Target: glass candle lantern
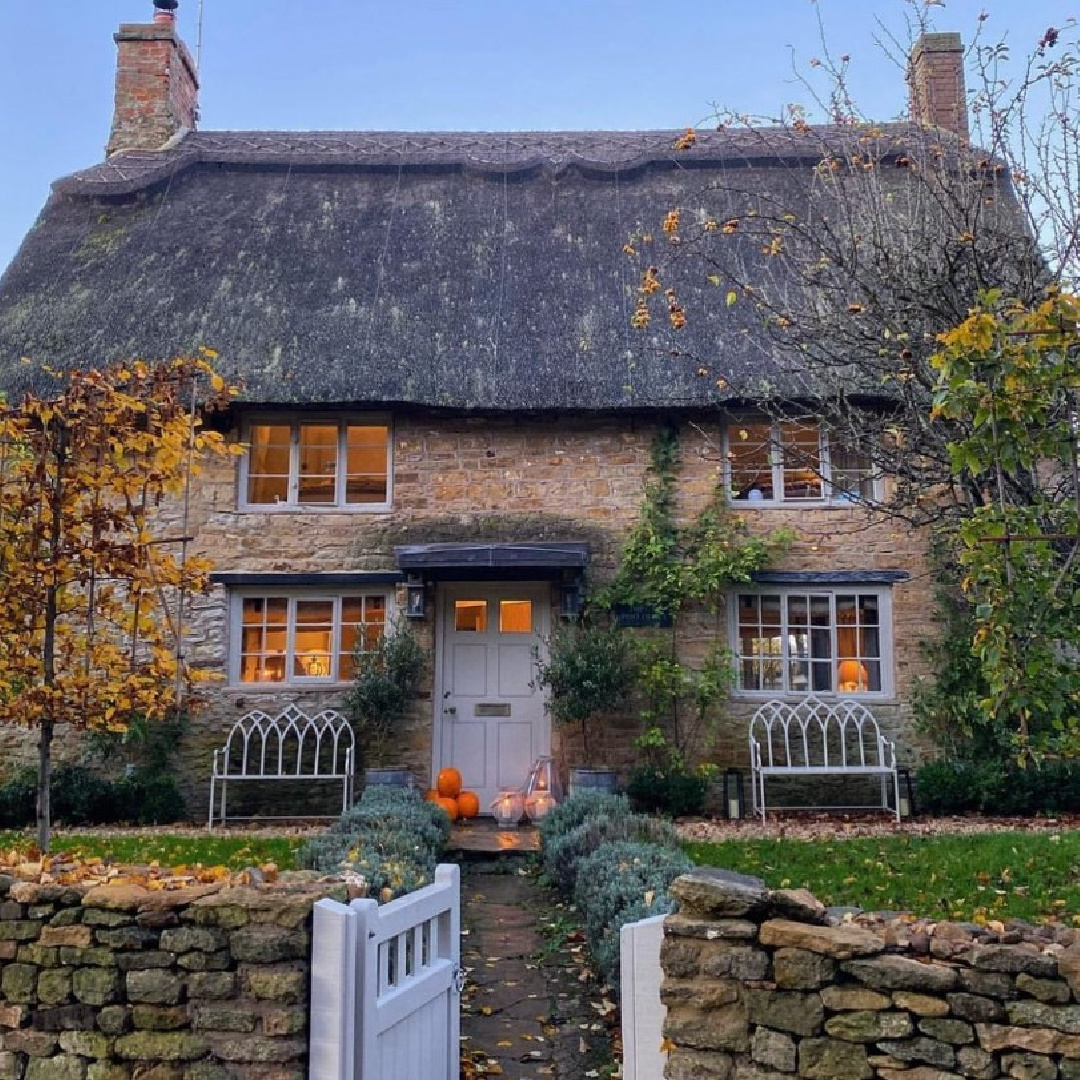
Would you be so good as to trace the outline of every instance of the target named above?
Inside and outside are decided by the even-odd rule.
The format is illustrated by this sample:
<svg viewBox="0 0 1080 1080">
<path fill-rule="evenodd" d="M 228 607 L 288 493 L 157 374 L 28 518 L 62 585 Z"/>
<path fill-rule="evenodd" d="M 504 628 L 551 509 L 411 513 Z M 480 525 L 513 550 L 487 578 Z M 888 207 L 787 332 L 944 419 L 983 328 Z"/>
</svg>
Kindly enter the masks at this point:
<svg viewBox="0 0 1080 1080">
<path fill-rule="evenodd" d="M 549 756 L 540 756 L 532 766 L 524 788 L 525 799 L 534 794 L 544 792 L 550 794 L 553 806 L 562 800 L 562 789 L 554 759 Z"/>
<path fill-rule="evenodd" d="M 525 797 L 525 813 L 531 822 L 536 823 L 542 820 L 556 805 L 556 799 L 550 790 L 537 790 Z"/>
<path fill-rule="evenodd" d="M 519 823 L 524 811 L 524 800 L 521 792 L 517 790 L 503 790 L 492 803 L 490 808 L 498 826 L 502 828 L 515 828 Z"/>
</svg>

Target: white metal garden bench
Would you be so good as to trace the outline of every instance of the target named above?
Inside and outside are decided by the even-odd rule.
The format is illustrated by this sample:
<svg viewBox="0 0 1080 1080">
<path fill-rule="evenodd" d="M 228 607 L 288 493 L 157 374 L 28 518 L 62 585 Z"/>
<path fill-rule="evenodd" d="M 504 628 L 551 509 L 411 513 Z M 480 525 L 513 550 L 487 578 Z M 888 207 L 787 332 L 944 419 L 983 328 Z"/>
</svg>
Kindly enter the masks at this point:
<svg viewBox="0 0 1080 1080">
<path fill-rule="evenodd" d="M 346 718 L 336 710 L 324 710 L 311 717 L 296 705 L 290 705 L 275 716 L 257 709 L 247 713 L 233 725 L 223 747 L 214 752 L 210 791 L 209 828 L 215 825 L 215 808 L 219 800 L 218 824 L 227 821 L 227 793 L 229 783 L 239 781 L 341 781 L 341 813 L 352 804 L 355 743 L 353 730 Z M 281 814 L 275 817 L 297 816 Z"/>
<path fill-rule="evenodd" d="M 799 702 L 770 701 L 762 705 L 751 719 L 749 731 L 752 801 L 755 813 L 765 820 L 766 808 L 765 784 L 768 778 L 843 776 L 879 777 L 881 789 L 881 809 L 892 812 L 900 821 L 900 786 L 894 743 L 882 736 L 877 721 L 862 702 L 842 698 L 830 704 L 810 695 Z M 870 809 L 865 805 L 846 809 Z"/>
</svg>

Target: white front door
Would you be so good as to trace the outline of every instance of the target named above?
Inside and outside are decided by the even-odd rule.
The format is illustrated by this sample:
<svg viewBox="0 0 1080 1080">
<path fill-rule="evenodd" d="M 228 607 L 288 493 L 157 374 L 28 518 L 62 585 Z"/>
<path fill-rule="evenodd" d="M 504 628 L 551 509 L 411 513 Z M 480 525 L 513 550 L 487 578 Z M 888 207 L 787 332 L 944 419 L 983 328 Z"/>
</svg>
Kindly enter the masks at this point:
<svg viewBox="0 0 1080 1080">
<path fill-rule="evenodd" d="M 550 753 L 550 727 L 543 690 L 535 686 L 535 655 L 545 648 L 550 616 L 550 587 L 541 583 L 454 583 L 441 586 L 439 597 L 439 643 L 435 711 L 434 770 L 453 765 L 462 773 L 464 788 L 478 793 L 482 813 L 486 813 L 501 788 L 522 788 L 534 759 Z"/>
</svg>

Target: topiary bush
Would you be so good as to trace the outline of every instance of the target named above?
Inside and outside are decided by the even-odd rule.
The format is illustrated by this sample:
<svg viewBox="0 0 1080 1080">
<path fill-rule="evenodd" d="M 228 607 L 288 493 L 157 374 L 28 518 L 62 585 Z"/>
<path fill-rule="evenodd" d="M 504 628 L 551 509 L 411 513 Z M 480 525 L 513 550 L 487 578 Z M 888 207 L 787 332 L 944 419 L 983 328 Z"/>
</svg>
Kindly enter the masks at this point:
<svg viewBox="0 0 1080 1080">
<path fill-rule="evenodd" d="M 613 816 L 603 815 L 587 819 L 575 828 L 553 840 L 544 850 L 545 869 L 549 879 L 567 897 L 573 896 L 581 861 L 604 844 L 620 841 L 659 845 L 664 847 L 679 848 L 678 833 L 669 821 L 626 811 Z"/>
<path fill-rule="evenodd" d="M 586 938 L 594 964 L 602 978 L 611 985 L 617 985 L 619 976 L 620 930 L 623 925 L 656 915 L 671 913 L 676 907 L 667 890 L 675 878 L 692 870 L 694 865 L 682 850 L 650 844 L 618 841 L 601 846 L 580 861 L 574 895 L 575 902 L 584 915 Z"/>
</svg>

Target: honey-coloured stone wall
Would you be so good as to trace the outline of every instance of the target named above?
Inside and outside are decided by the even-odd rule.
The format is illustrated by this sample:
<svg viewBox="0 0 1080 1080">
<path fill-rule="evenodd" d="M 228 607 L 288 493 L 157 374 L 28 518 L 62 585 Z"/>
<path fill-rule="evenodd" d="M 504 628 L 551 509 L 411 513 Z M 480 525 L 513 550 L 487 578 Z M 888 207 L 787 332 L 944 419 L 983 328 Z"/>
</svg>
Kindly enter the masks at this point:
<svg viewBox="0 0 1080 1080">
<path fill-rule="evenodd" d="M 846 921 L 834 918 L 805 890 L 770 891 L 756 878 L 715 870 L 699 870 L 676 880 L 672 889 L 681 909 L 665 921 L 661 998 L 668 1009 L 664 1031 L 672 1047 L 665 1073 L 667 1080 L 1037 1080 L 1080 1079 L 1080 937 L 1066 927 L 980 927 L 899 917 L 868 916 Z"/>
<path fill-rule="evenodd" d="M 238 463 L 213 463 L 199 479 L 188 522 L 193 553 L 209 558 L 218 572 L 267 573 L 395 571 L 395 545 L 441 542 L 587 541 L 591 549 L 589 584 L 601 583 L 613 573 L 622 543 L 638 516 L 648 475 L 651 446 L 662 421 L 655 417 L 507 417 L 405 413 L 392 420 L 393 493 L 390 509 L 371 512 L 249 512 L 238 509 Z M 791 528 L 798 537 L 774 570 L 900 570 L 910 576 L 893 587 L 893 696 L 872 703 L 885 734 L 898 742 L 901 762 L 912 765 L 926 749 L 911 723 L 910 695 L 915 679 L 930 672 L 920 644 L 932 632 L 933 582 L 927 570 L 925 537 L 896 521 L 876 518 L 852 504 L 805 508 L 737 507 L 755 529 Z M 227 684 L 228 596 L 221 586 L 191 604 L 185 649 L 192 661 L 218 676 L 204 691 L 205 705 L 194 713 L 180 756 L 179 776 L 192 817 L 205 815 L 211 758 L 233 722 L 253 707 L 273 711 L 293 702 L 313 709 L 341 706 L 345 688 L 297 689 Z M 679 427 L 681 453 L 676 514 L 687 522 L 709 503 L 723 474 L 720 416 L 709 413 Z M 435 616 L 434 588 L 429 590 L 426 618 L 412 622 L 432 658 L 398 755 L 424 782 L 431 775 Z M 626 771 L 636 759 L 640 719 L 631 710 L 606 722 L 591 743 L 594 758 Z M 728 703 L 712 757 L 721 766 L 746 765 L 746 723 L 759 701 L 735 697 Z M 686 656 L 700 655 L 718 635 L 727 644 L 727 620 L 689 614 L 680 618 L 679 649 Z M 0 760 L 8 767 L 33 761 L 32 738 L 11 729 L 0 729 Z M 581 763 L 583 756 L 576 730 L 555 728 L 553 750 L 566 765 Z M 158 524 L 167 536 L 182 533 L 180 507 L 161 507 Z M 59 758 L 79 757 L 78 743 L 61 740 Z"/>
</svg>

